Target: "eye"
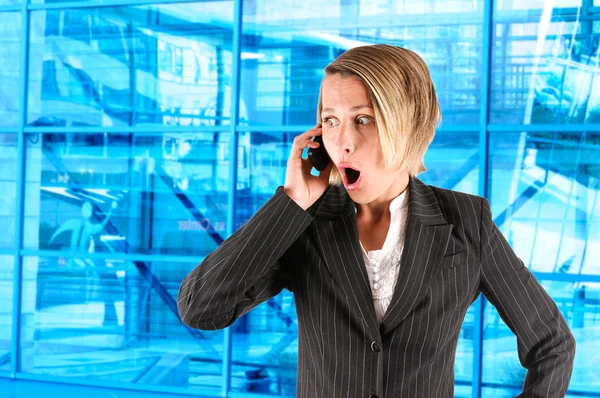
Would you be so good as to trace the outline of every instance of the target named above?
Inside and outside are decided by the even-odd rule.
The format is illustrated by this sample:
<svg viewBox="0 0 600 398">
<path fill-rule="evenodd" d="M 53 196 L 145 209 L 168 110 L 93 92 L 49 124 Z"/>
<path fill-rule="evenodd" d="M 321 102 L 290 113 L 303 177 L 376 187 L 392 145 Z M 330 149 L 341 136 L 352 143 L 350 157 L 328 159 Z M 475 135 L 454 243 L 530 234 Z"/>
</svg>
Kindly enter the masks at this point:
<svg viewBox="0 0 600 398">
<path fill-rule="evenodd" d="M 372 122 L 372 120 L 370 118 L 366 117 L 362 116 L 364 117 L 360 117 L 356 119 L 357 124 L 362 125 L 366 125 Z"/>
<path fill-rule="evenodd" d="M 339 124 L 338 121 L 332 118 L 324 118 L 323 121 L 323 123 L 327 125 L 329 127 L 334 127 L 338 125 Z"/>
</svg>

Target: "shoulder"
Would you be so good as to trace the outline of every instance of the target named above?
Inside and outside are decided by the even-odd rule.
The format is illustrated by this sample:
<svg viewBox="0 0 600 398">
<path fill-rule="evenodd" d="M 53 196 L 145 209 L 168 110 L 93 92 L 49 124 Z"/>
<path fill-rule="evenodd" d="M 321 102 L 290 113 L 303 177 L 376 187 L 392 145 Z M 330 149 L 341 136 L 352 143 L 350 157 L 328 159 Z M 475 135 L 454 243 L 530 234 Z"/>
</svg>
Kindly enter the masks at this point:
<svg viewBox="0 0 600 398">
<path fill-rule="evenodd" d="M 474 223 L 479 225 L 482 211 L 482 207 L 487 200 L 483 197 L 476 195 L 430 185 L 428 185 L 436 197 L 437 201 L 444 216 L 449 223 L 459 224 L 467 222 Z"/>
</svg>

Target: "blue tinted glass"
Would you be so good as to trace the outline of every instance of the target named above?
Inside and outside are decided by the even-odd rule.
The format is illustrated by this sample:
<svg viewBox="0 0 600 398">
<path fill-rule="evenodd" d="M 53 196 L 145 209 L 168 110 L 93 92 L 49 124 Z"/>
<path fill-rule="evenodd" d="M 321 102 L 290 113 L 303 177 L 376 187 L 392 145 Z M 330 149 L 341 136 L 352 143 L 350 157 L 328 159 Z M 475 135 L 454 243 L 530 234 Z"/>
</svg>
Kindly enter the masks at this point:
<svg viewBox="0 0 600 398">
<path fill-rule="evenodd" d="M 19 78 L 20 74 L 19 66 L 20 62 L 20 46 L 21 14 L 14 12 L 0 12 L 0 127 L 5 126 L 15 126 L 19 123 L 18 119 L 20 106 Z M 0 5 L 3 5 L 2 0 L 0 0 Z"/>
<path fill-rule="evenodd" d="M 555 302 L 565 318 L 577 342 L 577 347 L 574 370 L 571 379 L 569 390 L 575 396 L 591 397 L 600 395 L 600 372 L 597 365 L 600 360 L 597 347 L 597 342 L 600 337 L 598 333 L 600 322 L 599 311 L 600 283 L 587 283 L 557 280 L 551 281 L 540 281 Z M 489 387 L 485 388 L 482 396 L 505 397 L 514 397 L 520 393 L 526 372 L 519 363 L 515 336 L 497 314 L 496 310 L 488 304 L 485 311 L 484 345 L 483 354 L 483 383 Z M 493 383 L 494 387 L 488 386 Z"/>
<path fill-rule="evenodd" d="M 13 297 L 14 261 L 14 257 L 9 255 L 0 255 L 0 371 L 8 371 L 10 367 L 11 340 L 12 332 Z"/>
<path fill-rule="evenodd" d="M 470 398 L 472 393 L 473 361 L 474 341 L 475 322 L 474 307 L 471 305 L 465 316 L 458 342 L 455 357 L 455 398 L 461 397 Z"/>
<path fill-rule="evenodd" d="M 479 132 L 443 132 L 438 131 L 435 136 L 425 155 L 424 163 L 428 170 L 417 177 L 426 183 L 445 188 L 478 195 L 479 168 Z"/>
<path fill-rule="evenodd" d="M 114 126 L 165 125 L 192 126 L 225 124 L 229 122 L 230 97 L 232 1 L 139 6 L 40 10 L 32 12 L 28 112 L 28 124 L 33 125 L 50 123 L 56 126 Z"/>
<path fill-rule="evenodd" d="M 479 117 L 480 103 L 481 49 L 483 1 L 462 1 L 400 2 L 354 1 L 328 3 L 325 9 L 321 1 L 301 1 L 277 2 L 266 0 L 244 2 L 243 31 L 245 38 L 242 51 L 241 109 L 246 113 L 241 115 L 241 122 L 257 125 L 311 124 L 315 122 L 319 88 L 325 66 L 345 50 L 360 45 L 379 43 L 393 44 L 409 48 L 422 56 L 430 68 L 446 123 L 476 123 Z"/>
<path fill-rule="evenodd" d="M 21 350 L 22 372 L 69 377 L 83 377 L 90 379 L 161 386 L 184 387 L 205 391 L 207 387 L 219 387 L 221 383 L 223 331 L 208 332 L 189 329 L 179 321 L 176 308 L 176 298 L 181 281 L 196 264 L 133 261 L 78 257 L 25 257 L 23 275 L 23 302 Z"/>
<path fill-rule="evenodd" d="M 600 258 L 590 253 L 598 253 L 600 246 L 600 188 L 598 181 L 600 166 L 598 154 L 600 147 L 600 133 L 581 133 L 523 132 L 519 133 L 492 133 L 490 141 L 490 182 L 492 210 L 495 220 L 517 253 L 534 271 L 573 274 L 600 274 Z"/>
<path fill-rule="evenodd" d="M 519 11 L 528 10 L 540 13 L 544 8 L 548 10 L 557 10 L 567 8 L 580 7 L 582 3 L 582 0 L 556 0 L 551 3 L 544 0 L 509 1 L 501 1 L 495 0 L 494 4 L 496 12 L 507 11 Z"/>
<path fill-rule="evenodd" d="M 234 343 L 233 348 L 232 386 L 235 391 L 250 391 L 290 397 L 296 396 L 296 387 L 298 348 L 298 331 L 293 296 L 290 292 L 285 291 L 254 309 L 238 322 L 233 334 Z"/>
<path fill-rule="evenodd" d="M 301 133 L 263 132 L 256 132 L 252 133 L 240 133 L 238 151 L 238 186 L 236 210 L 236 230 L 240 226 L 256 212 L 260 206 L 272 196 L 278 186 L 284 184 L 288 158 L 294 137 Z"/>
<path fill-rule="evenodd" d="M 0 248 L 13 248 L 15 240 L 14 233 L 15 229 L 16 195 L 17 158 L 17 140 L 18 138 L 16 134 L 0 134 L 0 193 L 0 231 L 11 232 L 0 234 Z"/>
<path fill-rule="evenodd" d="M 124 134 L 28 134 L 26 203 L 25 248 L 91 252 L 117 252 L 203 256 L 214 250 L 223 239 L 226 231 L 229 178 L 228 155 L 229 135 L 220 133 L 169 133 L 148 136 Z"/>
<path fill-rule="evenodd" d="M 578 21 L 580 15 L 585 10 L 577 8 L 560 8 L 574 4 L 570 1 L 554 3 L 554 8 L 549 5 L 542 10 L 542 6 L 535 11 L 529 7 L 495 13 L 495 36 L 493 51 L 491 98 L 491 122 L 515 124 L 554 123 L 598 123 L 600 119 L 600 81 L 597 76 L 599 61 L 597 38 L 600 26 L 596 20 L 600 18 L 598 13 L 588 14 L 584 21 Z M 528 4 L 528 2 L 514 2 L 514 4 Z"/>
<path fill-rule="evenodd" d="M 246 391 L 259 392 L 291 397 L 296 395 L 296 389 L 298 334 L 295 308 L 292 294 L 285 289 L 282 293 L 254 309 L 237 322 L 233 334 L 233 349 L 232 388 L 236 391 Z M 277 187 L 284 184 L 287 162 L 294 137 L 300 133 L 275 132 L 240 133 L 238 156 L 238 191 L 236 211 L 236 226 L 243 224 L 273 195 Z"/>
</svg>

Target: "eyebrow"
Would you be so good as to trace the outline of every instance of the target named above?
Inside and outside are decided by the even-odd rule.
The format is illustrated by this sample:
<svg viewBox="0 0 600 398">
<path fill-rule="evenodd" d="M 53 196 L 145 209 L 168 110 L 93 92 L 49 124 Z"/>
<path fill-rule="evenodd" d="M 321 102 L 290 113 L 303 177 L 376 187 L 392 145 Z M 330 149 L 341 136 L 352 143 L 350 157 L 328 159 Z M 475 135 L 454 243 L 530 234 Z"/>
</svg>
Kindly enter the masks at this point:
<svg viewBox="0 0 600 398">
<path fill-rule="evenodd" d="M 364 108 L 368 108 L 373 109 L 372 106 L 368 105 L 358 105 L 351 108 L 350 107 L 350 111 L 355 111 Z M 335 109 L 331 108 L 324 108 L 323 110 L 322 108 L 322 113 L 325 112 L 329 112 L 333 113 Z"/>
</svg>

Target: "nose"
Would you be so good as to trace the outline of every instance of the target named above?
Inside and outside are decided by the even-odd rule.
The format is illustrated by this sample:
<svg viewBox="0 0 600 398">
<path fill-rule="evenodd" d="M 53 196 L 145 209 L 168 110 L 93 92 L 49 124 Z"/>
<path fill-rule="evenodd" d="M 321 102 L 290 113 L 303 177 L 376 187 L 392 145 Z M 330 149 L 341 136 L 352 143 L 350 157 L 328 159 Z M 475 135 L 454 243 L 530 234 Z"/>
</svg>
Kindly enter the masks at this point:
<svg viewBox="0 0 600 398">
<path fill-rule="evenodd" d="M 355 149 L 355 142 L 356 136 L 354 133 L 352 126 L 348 126 L 345 122 L 340 127 L 338 138 L 338 148 L 340 148 L 345 155 L 349 155 L 354 153 Z"/>
</svg>

